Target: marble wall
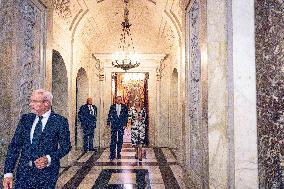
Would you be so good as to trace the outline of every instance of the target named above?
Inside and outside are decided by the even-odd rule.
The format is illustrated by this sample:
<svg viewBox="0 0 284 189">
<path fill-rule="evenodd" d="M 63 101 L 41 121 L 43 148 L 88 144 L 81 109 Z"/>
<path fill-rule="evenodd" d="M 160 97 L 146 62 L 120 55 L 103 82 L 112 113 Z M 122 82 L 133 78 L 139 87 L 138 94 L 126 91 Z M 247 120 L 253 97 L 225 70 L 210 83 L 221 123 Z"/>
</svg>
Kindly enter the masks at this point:
<svg viewBox="0 0 284 189">
<path fill-rule="evenodd" d="M 191 2 L 189 8 L 187 17 L 188 21 L 187 29 L 188 33 L 187 39 L 188 47 L 187 51 L 188 55 L 188 71 L 187 75 L 188 79 L 188 95 L 187 93 L 188 101 L 188 119 L 186 139 L 188 141 L 187 145 L 186 164 L 187 165 L 189 174 L 195 188 L 208 188 L 208 181 L 209 177 L 208 172 L 208 137 L 207 124 L 206 117 L 202 117 L 207 114 L 207 109 L 203 108 L 207 106 L 206 87 L 206 71 L 207 73 L 206 63 L 202 54 L 205 49 L 202 49 L 203 42 L 205 38 L 204 33 L 204 23 L 206 23 L 201 13 L 205 11 L 204 6 L 204 1 L 196 0 Z"/>
<path fill-rule="evenodd" d="M 33 89 L 36 89 L 44 86 L 45 70 L 45 44 L 46 39 L 45 32 L 46 34 L 45 21 L 46 17 L 45 8 L 39 3 L 35 3 L 30 0 L 20 0 L 17 2 L 19 13 L 18 22 L 19 32 L 17 35 L 18 39 L 20 39 L 17 44 L 17 58 L 15 66 L 19 69 L 14 69 L 18 77 L 16 77 L 16 84 L 20 88 L 15 88 L 18 94 L 16 98 L 15 108 L 21 107 L 20 114 L 24 113 L 29 112 L 28 100 L 30 94 Z"/>
<path fill-rule="evenodd" d="M 283 1 L 263 0 L 255 0 L 255 17 L 256 39 L 256 63 L 257 95 L 257 117 L 258 139 L 258 144 L 259 174 L 260 188 L 266 188 L 279 187 L 280 179 L 279 162 L 280 148 L 284 148 L 283 146 L 279 146 L 278 141 L 284 138 L 284 132 L 283 128 L 284 120 L 284 76 L 283 72 L 284 60 L 284 15 L 284 5 Z"/>
<path fill-rule="evenodd" d="M 0 173 L 2 173 L 3 164 L 3 160 L 4 160 L 7 147 L 7 136 L 11 135 L 9 127 L 11 124 L 10 113 L 10 109 L 12 101 L 12 90 L 11 77 L 9 77 L 12 67 L 12 39 L 13 35 L 12 30 L 13 7 L 12 1 L 8 0 L 0 3 L 0 89 L 1 87 L 0 94 L 0 125 L 1 129 L 0 136 Z"/>
<path fill-rule="evenodd" d="M 66 117 L 68 117 L 68 112 L 65 110 L 68 109 L 68 105 L 67 101 L 68 97 L 68 83 L 67 72 L 64 60 L 58 51 L 53 50 L 52 61 L 52 86 L 53 102 L 52 107 L 55 112 Z"/>
<path fill-rule="evenodd" d="M 170 86 L 171 90 L 170 90 L 169 109 L 169 113 L 170 133 L 170 140 L 171 142 L 169 146 L 170 147 L 177 149 L 177 151 L 180 151 L 181 145 L 180 147 L 181 142 L 182 132 L 181 126 L 181 122 L 179 118 L 180 113 L 181 112 L 177 111 L 178 107 L 178 79 L 179 79 L 177 70 L 175 67 L 172 71 L 170 81 Z"/>
<path fill-rule="evenodd" d="M 4 145 L 4 151 L 1 155 L 6 153 L 6 148 L 10 141 L 15 129 L 20 116 L 20 115 L 29 111 L 28 100 L 32 89 L 38 88 L 44 86 L 45 66 L 45 48 L 46 30 L 45 26 L 46 10 L 44 6 L 36 1 L 26 0 L 18 0 L 14 1 L 9 1 L 1 2 L 1 7 L 0 11 L 1 17 L 0 21 L 1 23 L 0 30 L 1 36 L 0 38 L 1 42 L 0 55 L 1 61 L 5 61 L 5 63 L 1 64 L 1 76 L 6 77 L 1 79 L 1 97 L 4 101 L 1 100 L 1 128 L 1 141 L 1 146 Z M 6 83 L 2 83 L 3 80 Z M 1 166 L 3 165 L 1 161 Z"/>
<path fill-rule="evenodd" d="M 77 94 L 76 93 L 77 107 L 77 112 L 79 112 L 79 108 L 83 105 L 86 104 L 86 100 L 89 96 L 89 78 L 88 78 L 86 70 L 84 68 L 80 68 L 77 74 L 77 80 L 76 78 L 77 85 L 76 83 L 77 90 L 76 88 Z M 77 138 L 77 149 L 82 149 L 83 145 L 83 131 L 80 122 L 77 122 Z"/>
</svg>

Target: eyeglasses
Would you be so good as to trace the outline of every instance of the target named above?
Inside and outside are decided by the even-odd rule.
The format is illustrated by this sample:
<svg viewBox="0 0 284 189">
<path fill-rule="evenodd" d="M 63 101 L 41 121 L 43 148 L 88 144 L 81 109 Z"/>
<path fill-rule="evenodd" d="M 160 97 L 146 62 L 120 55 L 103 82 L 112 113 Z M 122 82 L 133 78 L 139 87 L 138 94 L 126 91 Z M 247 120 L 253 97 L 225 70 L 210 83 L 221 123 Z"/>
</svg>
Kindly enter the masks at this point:
<svg viewBox="0 0 284 189">
<path fill-rule="evenodd" d="M 46 101 L 44 100 L 29 100 L 29 103 L 44 103 Z"/>
</svg>

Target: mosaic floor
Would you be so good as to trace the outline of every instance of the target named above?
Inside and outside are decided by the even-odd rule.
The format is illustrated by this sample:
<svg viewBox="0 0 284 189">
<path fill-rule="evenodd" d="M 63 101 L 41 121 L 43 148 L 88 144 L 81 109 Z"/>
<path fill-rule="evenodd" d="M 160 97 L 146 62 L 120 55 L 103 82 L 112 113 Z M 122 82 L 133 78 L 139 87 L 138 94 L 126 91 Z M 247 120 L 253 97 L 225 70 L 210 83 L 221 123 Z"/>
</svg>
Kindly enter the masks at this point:
<svg viewBox="0 0 284 189">
<path fill-rule="evenodd" d="M 109 148 L 99 150 L 99 152 L 89 152 L 81 155 L 73 166 L 67 167 L 61 170 L 57 185 L 57 188 L 68 189 L 76 188 L 81 189 L 99 189 L 103 188 L 114 189 L 145 189 L 181 189 L 185 188 L 182 178 L 182 172 L 181 167 L 177 164 L 175 156 L 171 149 L 165 148 L 146 148 L 145 158 L 140 162 L 135 159 L 135 151 L 130 144 L 124 144 L 122 152 L 122 159 L 118 160 L 116 159 L 112 161 L 108 160 L 109 154 Z"/>
</svg>

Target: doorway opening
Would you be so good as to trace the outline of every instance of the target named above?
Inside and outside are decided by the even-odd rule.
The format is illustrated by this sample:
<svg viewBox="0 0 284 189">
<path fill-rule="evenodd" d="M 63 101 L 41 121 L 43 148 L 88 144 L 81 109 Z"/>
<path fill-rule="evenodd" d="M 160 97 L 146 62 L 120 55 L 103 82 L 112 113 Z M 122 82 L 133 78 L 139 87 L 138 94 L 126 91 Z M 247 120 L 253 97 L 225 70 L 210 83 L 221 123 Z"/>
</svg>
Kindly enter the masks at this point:
<svg viewBox="0 0 284 189">
<path fill-rule="evenodd" d="M 148 117 L 147 115 L 146 120 L 145 143 L 148 147 L 149 142 L 149 138 L 148 134 L 149 128 L 149 118 L 148 89 L 148 85 L 149 73 L 147 72 L 138 72 L 132 73 L 118 72 L 114 72 L 116 73 L 112 73 L 112 101 L 114 104 L 115 100 L 116 95 L 117 96 L 121 96 L 123 100 L 123 101 L 127 106 L 129 110 L 134 104 L 134 100 L 136 99 L 140 99 L 142 103 L 142 106 L 144 106 L 146 110 Z M 131 143 L 131 126 L 130 122 L 129 122 L 124 134 L 124 144 Z"/>
</svg>

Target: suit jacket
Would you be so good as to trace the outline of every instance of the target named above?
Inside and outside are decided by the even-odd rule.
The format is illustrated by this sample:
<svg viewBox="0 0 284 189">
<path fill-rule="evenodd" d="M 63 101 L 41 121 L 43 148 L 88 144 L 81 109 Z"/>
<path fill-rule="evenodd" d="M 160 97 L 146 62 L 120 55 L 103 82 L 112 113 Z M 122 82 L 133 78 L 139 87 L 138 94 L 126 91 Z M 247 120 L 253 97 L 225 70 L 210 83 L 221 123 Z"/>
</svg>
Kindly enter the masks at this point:
<svg viewBox="0 0 284 189">
<path fill-rule="evenodd" d="M 112 106 L 111 104 L 108 115 L 107 124 L 110 125 L 111 123 L 111 126 L 117 128 L 121 128 L 126 125 L 127 125 L 128 119 L 128 109 L 126 105 L 125 104 L 121 104 L 121 107 L 120 116 L 117 116 L 116 105 L 117 104 L 113 104 Z"/>
<path fill-rule="evenodd" d="M 43 131 L 39 139 L 39 142 L 35 144 L 31 144 L 30 138 L 30 134 L 33 123 L 37 115 L 31 113 L 29 114 L 24 114 L 21 118 L 17 126 L 15 133 L 11 142 L 8 148 L 7 156 L 5 162 L 4 173 L 13 173 L 16 165 L 17 160 L 19 159 L 19 163 L 17 169 L 16 180 L 21 180 L 20 178 L 25 175 L 27 169 L 29 169 L 29 162 L 34 161 L 38 158 L 46 155 L 50 155 L 51 159 L 51 164 L 47 167 L 41 170 L 36 170 L 40 171 L 41 175 L 48 175 L 49 179 L 57 180 L 60 164 L 60 159 L 65 156 L 69 152 L 71 148 L 69 127 L 67 119 L 53 112 L 51 112 L 47 122 Z"/>
<path fill-rule="evenodd" d="M 92 105 L 92 106 L 94 110 L 94 115 L 91 115 L 90 112 L 89 108 L 87 104 L 81 106 L 79 111 L 78 114 L 79 119 L 82 125 L 82 126 L 93 127 L 95 128 L 96 127 L 97 107 L 94 105 Z"/>
</svg>

